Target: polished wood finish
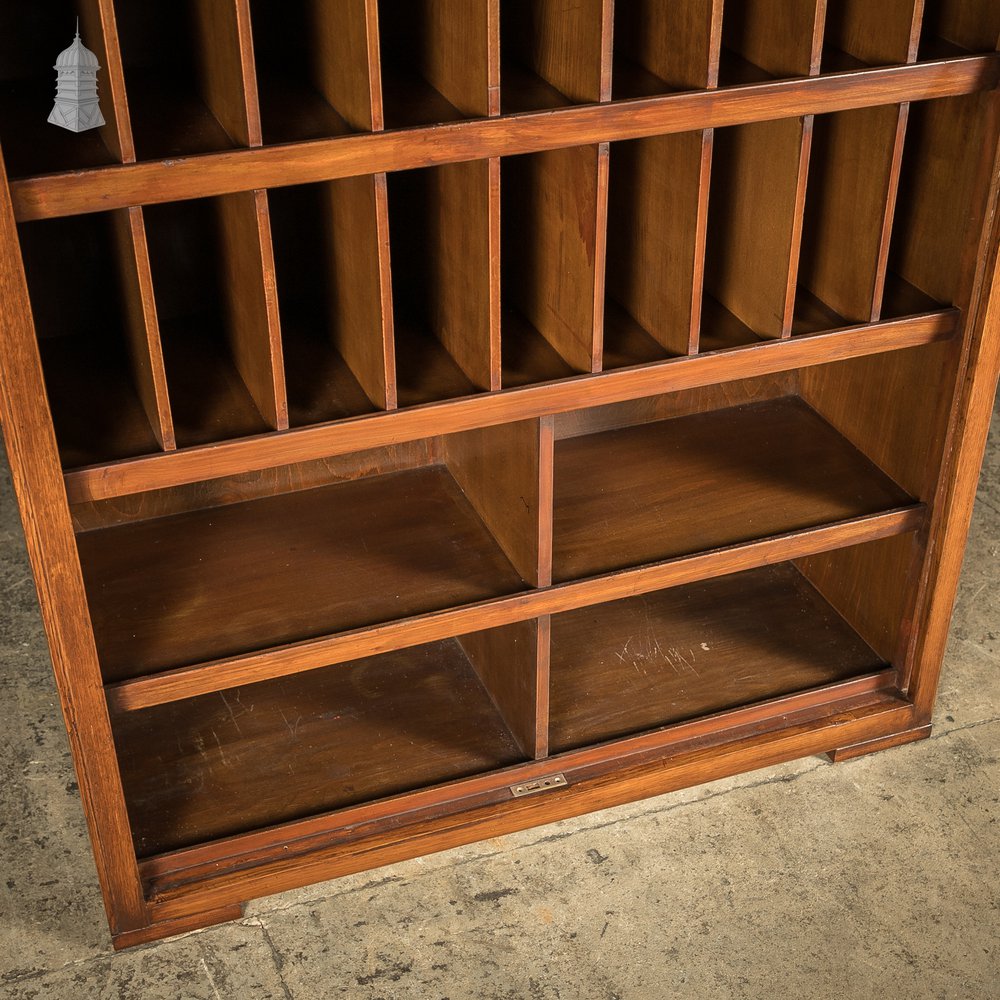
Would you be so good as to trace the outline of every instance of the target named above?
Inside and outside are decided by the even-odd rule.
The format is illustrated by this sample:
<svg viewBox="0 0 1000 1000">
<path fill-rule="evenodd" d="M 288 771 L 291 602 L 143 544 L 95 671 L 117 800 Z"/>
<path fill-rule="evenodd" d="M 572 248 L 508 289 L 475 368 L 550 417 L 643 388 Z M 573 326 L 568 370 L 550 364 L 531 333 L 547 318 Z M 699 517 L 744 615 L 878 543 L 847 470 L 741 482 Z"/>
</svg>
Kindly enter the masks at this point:
<svg viewBox="0 0 1000 1000">
<path fill-rule="evenodd" d="M 701 92 L 676 94 L 583 107 L 558 107 L 540 112 L 432 126 L 412 132 L 393 131 L 266 148 L 256 153 L 236 151 L 163 162 L 153 161 L 111 170 L 86 170 L 18 180 L 11 184 L 17 221 L 214 195 L 252 188 L 268 188 L 497 156 L 510 156 L 603 141 L 609 134 L 620 140 L 740 125 L 760 119 L 777 120 L 910 101 L 922 101 L 989 90 L 1000 80 L 1000 55 L 979 55 L 909 66 L 868 69 L 804 79 L 770 81 Z"/>
<path fill-rule="evenodd" d="M 832 763 L 840 763 L 895 747 L 907 745 L 929 738 L 931 734 L 931 725 L 924 725 L 904 732 L 885 737 L 873 739 L 859 744 L 843 747 L 830 751 L 828 755 Z"/>
<path fill-rule="evenodd" d="M 561 441 L 556 445 L 553 547 L 553 577 L 560 581 L 717 548 L 907 505 L 912 499 L 797 398 L 788 398 Z"/>
<path fill-rule="evenodd" d="M 123 948 L 237 917 L 244 900 L 811 753 L 844 759 L 926 737 L 1000 360 L 995 284 L 1000 190 L 1000 14 L 991 0 L 620 0 L 342 0 L 224 0 L 169 5 L 85 0 L 82 25 L 99 56 L 106 127 L 73 137 L 31 116 L 54 19 L 73 14 L 68 0 L 0 14 L 0 131 L 13 181 L 0 177 L 0 410 L 114 943 Z"/>
<path fill-rule="evenodd" d="M 878 655 L 862 641 L 791 565 L 784 564 L 554 616 L 552 626 L 550 735 L 554 752 L 588 745 L 843 680 L 876 672 L 884 666 Z"/>
</svg>

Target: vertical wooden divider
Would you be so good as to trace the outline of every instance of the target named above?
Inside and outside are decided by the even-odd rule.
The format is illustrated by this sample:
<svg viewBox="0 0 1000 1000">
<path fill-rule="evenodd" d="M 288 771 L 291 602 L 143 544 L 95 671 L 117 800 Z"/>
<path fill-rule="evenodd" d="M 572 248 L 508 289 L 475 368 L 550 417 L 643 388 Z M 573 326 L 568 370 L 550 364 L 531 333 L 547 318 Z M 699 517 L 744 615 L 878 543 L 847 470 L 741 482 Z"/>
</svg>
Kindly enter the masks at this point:
<svg viewBox="0 0 1000 1000">
<path fill-rule="evenodd" d="M 906 209 L 895 229 L 890 256 L 890 270 L 940 304 L 956 303 L 967 233 L 972 217 L 963 207 L 971 204 L 976 178 L 977 164 L 975 155 L 955 156 L 955 149 L 978 150 L 988 140 L 986 107 L 992 96 L 987 93 L 918 103 L 911 108 L 899 196 Z M 1000 7 L 991 0 L 939 0 L 926 6 L 924 37 L 974 52 L 994 50 L 1000 30 Z"/>
<path fill-rule="evenodd" d="M 142 207 L 135 206 L 112 212 L 112 230 L 118 261 L 118 271 L 126 322 L 125 332 L 135 387 L 157 441 L 164 450 L 174 450 L 176 445 L 153 290 Z M 82 28 L 87 38 L 94 40 L 95 50 L 103 70 L 102 85 L 102 108 L 106 122 L 102 132 L 104 140 L 121 163 L 132 163 L 136 161 L 113 0 L 82 0 L 79 8 Z"/>
<path fill-rule="evenodd" d="M 875 322 L 880 316 L 909 110 L 909 104 L 876 107 L 826 116 L 817 123 L 800 283 L 841 317 L 852 322 Z M 917 56 L 924 0 L 887 0 L 875 5 L 863 0 L 844 0 L 831 8 L 826 37 L 832 55 L 827 70 L 852 69 L 860 64 L 874 66 L 913 63 Z"/>
<path fill-rule="evenodd" d="M 775 339 L 791 337 L 814 116 L 758 123 L 718 131 L 711 196 L 718 235 L 712 241 L 705 287 L 721 304 L 759 337 Z M 722 82 L 728 84 L 765 79 L 819 75 L 827 0 L 747 0 L 739 4 L 727 4 L 723 27 L 723 43 L 738 56 L 730 68 L 723 62 Z"/>
<path fill-rule="evenodd" d="M 443 444 L 447 467 L 517 571 L 531 587 L 551 585 L 554 422 L 548 417 L 489 427 L 445 437 Z M 464 649 L 525 753 L 535 758 L 548 753 L 548 695 L 549 623 L 547 617 L 460 638 Z"/>
<path fill-rule="evenodd" d="M 698 352 L 704 279 L 705 255 L 714 130 L 652 137 L 616 145 L 612 152 L 609 216 L 608 293 L 670 355 L 684 355 Z M 616 59 L 615 97 L 640 97 L 672 91 L 715 89 L 718 83 L 723 7 L 723 0 L 699 0 L 680 5 L 673 0 L 634 0 L 616 7 L 615 47 Z"/>
<path fill-rule="evenodd" d="M 216 203 L 226 281 L 228 324 L 233 359 L 265 423 L 278 431 L 289 427 L 274 259 L 266 191 L 258 190 L 220 196 Z M 212 112 L 236 144 L 253 147 L 263 144 L 248 0 L 221 0 L 195 5 L 203 95 Z"/>
<path fill-rule="evenodd" d="M 602 143 L 558 149 L 514 158 L 505 163 L 506 186 L 515 199 L 507 214 L 507 225 L 519 233 L 516 250 L 508 243 L 506 272 L 508 298 L 573 371 L 587 373 L 601 371 L 603 354 L 604 297 L 607 226 L 609 144 Z M 519 32 L 531 33 L 520 54 L 550 106 L 610 101 L 613 34 L 613 0 L 554 0 L 531 7 L 527 25 L 519 24 Z M 504 98 L 505 110 L 528 110 Z M 504 31 L 504 42 L 511 43 L 511 32 Z"/>
<path fill-rule="evenodd" d="M 395 360 L 390 268 L 386 178 L 384 173 L 325 182 L 321 185 L 331 252 L 328 256 L 329 333 L 336 348 L 371 402 L 380 410 L 396 408 Z M 310 81 L 353 131 L 380 131 L 383 126 L 377 14 L 377 0 L 346 0 L 336 4 L 321 0 L 310 0 L 309 13 L 315 57 L 310 70 Z"/>
</svg>

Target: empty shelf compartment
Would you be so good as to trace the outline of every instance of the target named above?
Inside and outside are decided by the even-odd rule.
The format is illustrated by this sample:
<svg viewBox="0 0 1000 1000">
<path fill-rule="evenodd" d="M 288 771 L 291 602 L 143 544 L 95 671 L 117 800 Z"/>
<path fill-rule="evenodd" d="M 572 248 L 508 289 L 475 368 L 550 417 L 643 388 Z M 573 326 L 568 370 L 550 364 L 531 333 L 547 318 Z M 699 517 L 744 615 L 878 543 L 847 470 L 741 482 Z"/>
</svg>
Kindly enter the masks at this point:
<svg viewBox="0 0 1000 1000">
<path fill-rule="evenodd" d="M 457 640 L 451 639 L 115 717 L 113 726 L 136 849 L 141 857 L 361 803 L 506 766 L 522 759 L 519 749 Z"/>
<path fill-rule="evenodd" d="M 555 452 L 553 579 L 561 581 L 685 555 L 909 506 L 913 499 L 797 396 L 788 396 L 765 402 L 691 415 L 558 441 Z"/>
<path fill-rule="evenodd" d="M 97 643 L 105 678 L 116 680 L 380 623 L 523 590 L 523 583 L 444 466 L 429 466 L 82 533 L 78 542 Z"/>
<path fill-rule="evenodd" d="M 655 728 L 877 672 L 886 665 L 792 564 L 787 563 L 553 616 L 550 676 L 551 750 L 557 752 Z"/>
</svg>

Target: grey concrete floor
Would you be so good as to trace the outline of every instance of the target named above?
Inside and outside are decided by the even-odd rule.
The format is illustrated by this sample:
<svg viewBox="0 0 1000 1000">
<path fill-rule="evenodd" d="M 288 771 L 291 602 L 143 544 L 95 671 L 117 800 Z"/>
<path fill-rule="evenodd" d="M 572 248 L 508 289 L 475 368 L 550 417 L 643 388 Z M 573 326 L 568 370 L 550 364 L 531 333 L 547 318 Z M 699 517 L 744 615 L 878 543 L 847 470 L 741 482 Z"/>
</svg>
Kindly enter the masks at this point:
<svg viewBox="0 0 1000 1000">
<path fill-rule="evenodd" d="M 19 1000 L 117 998 L 125 1000 L 255 998 L 513 998 L 529 1000 L 689 998 L 1000 998 L 1000 413 L 984 470 L 932 739 L 838 766 L 814 758 L 252 903 L 243 921 L 112 955 L 9 482 L 0 483 L 0 996 Z"/>
</svg>

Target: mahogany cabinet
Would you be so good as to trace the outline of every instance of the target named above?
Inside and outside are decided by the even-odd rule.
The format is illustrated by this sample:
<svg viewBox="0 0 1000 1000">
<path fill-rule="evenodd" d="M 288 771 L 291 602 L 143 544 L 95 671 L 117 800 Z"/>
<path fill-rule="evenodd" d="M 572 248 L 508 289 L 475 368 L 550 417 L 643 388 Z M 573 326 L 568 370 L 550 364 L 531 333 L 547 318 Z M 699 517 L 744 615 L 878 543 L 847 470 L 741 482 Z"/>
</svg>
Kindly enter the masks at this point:
<svg viewBox="0 0 1000 1000">
<path fill-rule="evenodd" d="M 112 934 L 117 948 L 235 917 L 248 899 L 794 758 L 827 752 L 837 760 L 926 737 L 1000 363 L 997 287 L 1000 4 L 990 0 L 391 0 L 35 0 L 0 12 L 0 414 Z M 99 62 L 104 128 L 76 134 L 47 125 L 54 56 L 76 17 Z"/>
</svg>

